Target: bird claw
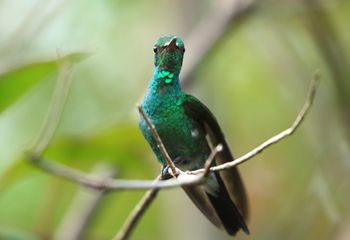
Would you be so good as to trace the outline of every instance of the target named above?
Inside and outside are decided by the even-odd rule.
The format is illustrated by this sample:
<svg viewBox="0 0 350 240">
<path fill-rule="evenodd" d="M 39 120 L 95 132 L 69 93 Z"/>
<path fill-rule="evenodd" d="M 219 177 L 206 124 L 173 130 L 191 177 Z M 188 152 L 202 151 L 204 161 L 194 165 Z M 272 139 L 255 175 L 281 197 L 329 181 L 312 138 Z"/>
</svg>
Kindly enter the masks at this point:
<svg viewBox="0 0 350 240">
<path fill-rule="evenodd" d="M 170 168 L 169 166 L 163 166 L 161 170 L 161 179 L 163 180 L 167 180 L 171 178 L 173 178 L 173 174 L 172 176 Z"/>
</svg>

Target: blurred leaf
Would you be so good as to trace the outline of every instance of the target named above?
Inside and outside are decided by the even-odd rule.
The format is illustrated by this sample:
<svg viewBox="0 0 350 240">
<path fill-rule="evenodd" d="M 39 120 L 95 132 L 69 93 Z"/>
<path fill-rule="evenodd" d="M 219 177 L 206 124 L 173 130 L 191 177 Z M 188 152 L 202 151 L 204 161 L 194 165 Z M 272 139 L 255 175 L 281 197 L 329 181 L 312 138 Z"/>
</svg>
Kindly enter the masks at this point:
<svg viewBox="0 0 350 240">
<path fill-rule="evenodd" d="M 51 144 L 44 157 L 52 161 L 56 161 L 84 171 L 89 171 L 89 169 L 99 161 L 107 162 L 116 166 L 118 174 L 118 178 L 122 177 L 137 178 L 146 178 L 153 179 L 157 170 L 156 165 L 156 161 L 152 159 L 155 167 L 143 168 L 145 160 L 145 152 L 151 153 L 141 135 L 139 130 L 134 122 L 131 124 L 120 124 L 88 136 L 65 137 L 58 139 Z M 22 157 L 15 162 L 0 178 L 0 192 L 13 183 L 22 179 L 31 174 L 34 168 Z"/>
<path fill-rule="evenodd" d="M 2 191 L 8 186 L 13 183 L 17 180 L 19 180 L 25 177 L 30 173 L 33 168 L 28 164 L 29 163 L 22 158 L 21 159 L 14 161 L 14 163 L 6 170 L 4 174 L 0 176 L 0 192 L 4 192 Z"/>
<path fill-rule="evenodd" d="M 145 152 L 151 153 L 151 152 L 143 138 L 135 122 L 129 123 L 121 123 L 94 133 L 90 135 L 83 135 L 72 137 L 58 139 L 51 144 L 45 155 L 50 159 L 58 160 L 68 164 L 87 171 L 98 161 L 104 161 L 116 166 L 118 172 L 118 176 L 140 178 L 148 176 L 153 177 L 148 173 L 154 173 L 152 167 L 149 168 L 150 171 L 141 167 L 145 160 Z"/>
<path fill-rule="evenodd" d="M 66 61 L 66 60 L 76 62 L 81 60 L 89 54 L 82 52 L 77 52 L 68 54 L 60 59 L 55 58 L 28 63 L 16 66 L 6 69 L 0 69 L 0 113 L 20 97 L 31 88 L 41 81 L 48 79 L 49 76 L 54 73 L 58 71 L 59 62 Z"/>
</svg>

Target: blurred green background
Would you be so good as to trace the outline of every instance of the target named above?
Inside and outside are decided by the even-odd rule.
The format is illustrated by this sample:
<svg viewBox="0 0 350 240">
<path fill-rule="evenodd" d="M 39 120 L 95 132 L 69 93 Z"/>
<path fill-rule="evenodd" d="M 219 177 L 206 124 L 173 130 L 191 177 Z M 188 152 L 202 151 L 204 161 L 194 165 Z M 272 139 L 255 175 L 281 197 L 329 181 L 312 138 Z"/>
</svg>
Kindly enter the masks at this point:
<svg viewBox="0 0 350 240">
<path fill-rule="evenodd" d="M 37 138 L 49 107 L 58 73 L 57 55 L 89 51 L 91 55 L 74 66 L 71 88 L 57 132 L 45 155 L 49 159 L 89 172 L 99 163 L 104 163 L 115 169 L 119 178 L 138 179 L 152 179 L 159 173 L 160 167 L 137 127 L 138 115 L 135 107 L 142 97 L 153 70 L 153 43 L 160 35 L 175 34 L 185 39 L 192 34 L 200 22 L 219 4 L 226 4 L 230 1 L 190 0 L 173 1 L 167 0 L 128 1 L 124 0 L 86 1 L 0 0 L 0 239 L 51 239 L 65 231 L 63 223 L 75 212 L 70 208 L 78 193 L 83 196 L 79 201 L 84 202 L 91 193 L 72 183 L 50 175 L 32 166 L 23 160 L 23 152 L 29 149 Z M 309 82 L 315 70 L 320 69 L 322 77 L 314 105 L 301 128 L 294 135 L 272 147 L 240 167 L 248 191 L 251 213 L 249 224 L 251 236 L 239 233 L 236 239 L 332 239 L 343 240 L 350 239 L 350 64 L 350 2 L 345 0 L 314 1 L 262 0 L 253 3 L 253 11 L 225 30 L 225 34 L 203 60 L 192 76 L 192 81 L 186 89 L 207 104 L 217 117 L 236 156 L 241 156 L 265 140 L 290 126 L 304 102 Z M 131 239 L 231 239 L 211 225 L 200 213 L 180 189 L 163 190 L 136 229 Z M 123 191 L 108 194 L 101 200 L 82 239 L 112 239 L 144 192 Z M 186 44 L 185 66 L 195 47 L 196 43 Z"/>
</svg>

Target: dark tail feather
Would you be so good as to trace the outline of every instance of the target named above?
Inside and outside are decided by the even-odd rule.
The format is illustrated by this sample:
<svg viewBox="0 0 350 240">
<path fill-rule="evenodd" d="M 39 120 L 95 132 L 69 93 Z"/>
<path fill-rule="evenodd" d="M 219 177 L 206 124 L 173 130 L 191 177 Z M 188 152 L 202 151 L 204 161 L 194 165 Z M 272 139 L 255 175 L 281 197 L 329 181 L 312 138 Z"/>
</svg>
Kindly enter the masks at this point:
<svg viewBox="0 0 350 240">
<path fill-rule="evenodd" d="M 240 228 L 247 234 L 249 234 L 249 230 L 241 214 L 235 204 L 231 199 L 228 194 L 226 189 L 219 175 L 217 174 L 216 178 L 220 186 L 216 196 L 210 195 L 212 194 L 207 193 L 209 199 L 217 213 L 224 227 L 228 234 L 234 235 L 238 232 Z"/>
</svg>

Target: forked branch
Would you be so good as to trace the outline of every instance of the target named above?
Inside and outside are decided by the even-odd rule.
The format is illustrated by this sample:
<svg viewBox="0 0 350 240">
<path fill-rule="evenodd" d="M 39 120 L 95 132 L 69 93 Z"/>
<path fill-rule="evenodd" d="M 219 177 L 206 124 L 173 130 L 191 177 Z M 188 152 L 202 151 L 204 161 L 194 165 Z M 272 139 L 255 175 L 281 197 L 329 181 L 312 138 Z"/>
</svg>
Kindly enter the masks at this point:
<svg viewBox="0 0 350 240">
<path fill-rule="evenodd" d="M 211 168 L 210 171 L 219 171 L 233 167 L 238 165 L 252 158 L 270 146 L 277 143 L 286 137 L 292 135 L 296 130 L 300 126 L 309 110 L 314 100 L 317 85 L 319 81 L 320 77 L 320 72 L 316 71 L 310 84 L 306 100 L 300 112 L 291 126 L 287 129 L 274 136 L 267 140 L 257 147 L 252 150 L 241 157 L 236 159 L 233 161 L 222 164 Z M 199 169 L 188 173 L 197 174 L 206 171 L 203 169 Z"/>
</svg>

